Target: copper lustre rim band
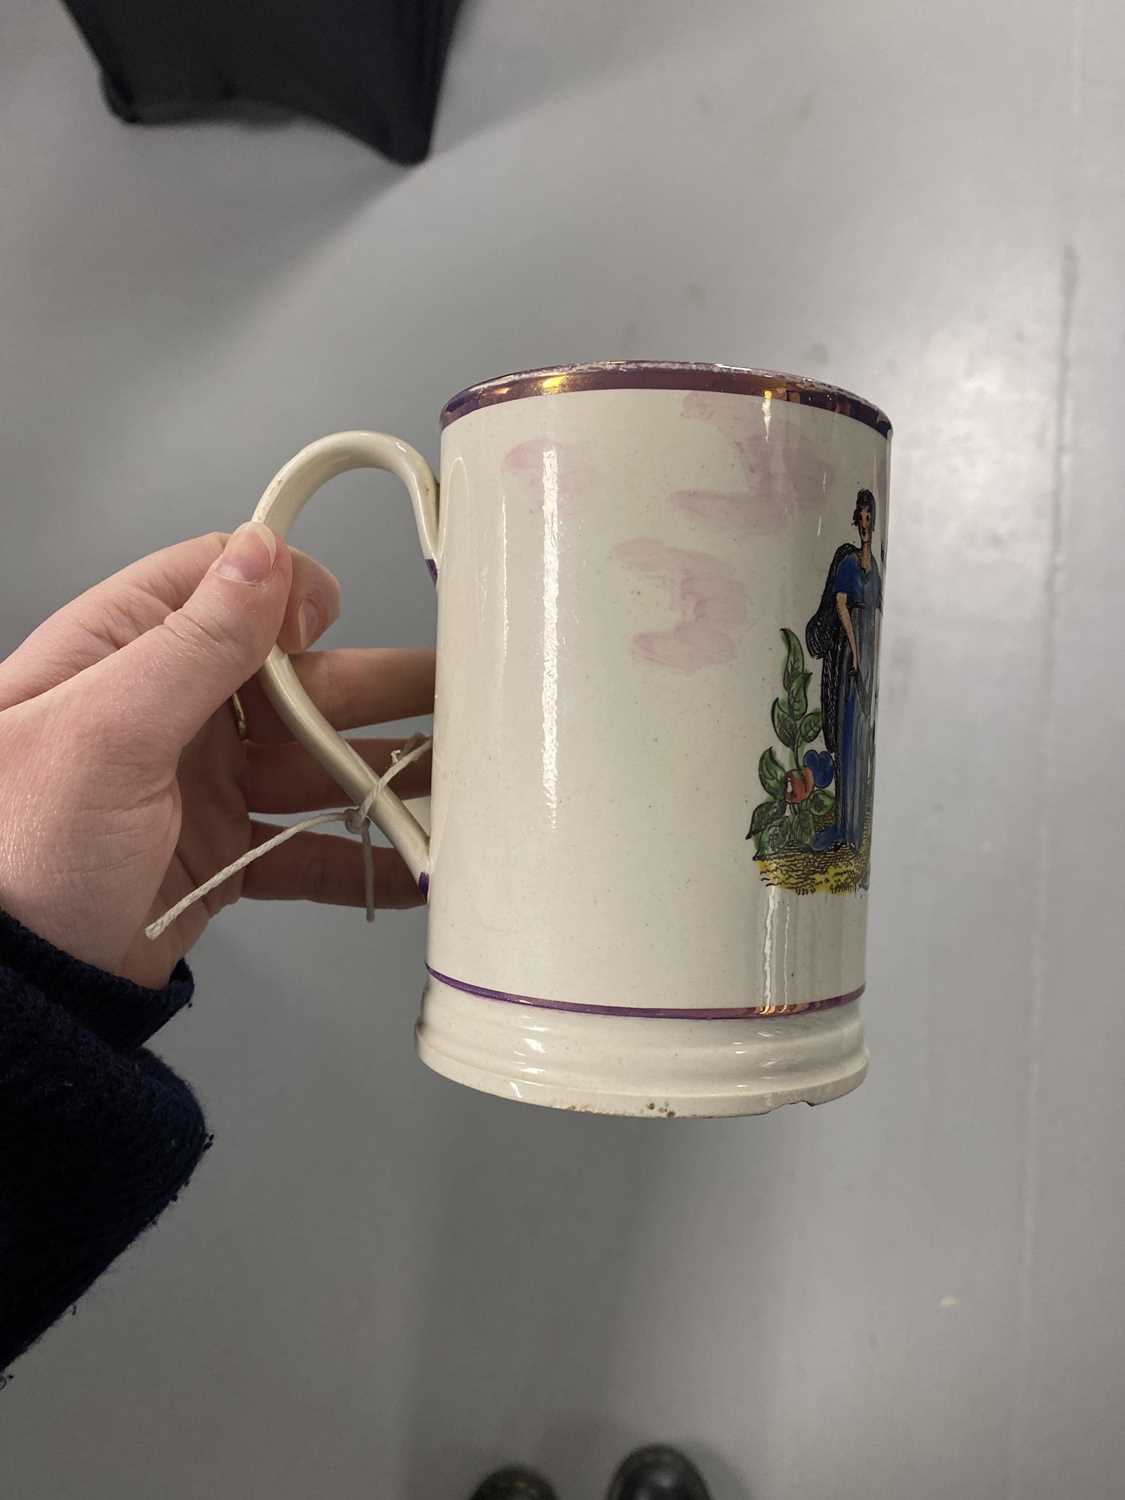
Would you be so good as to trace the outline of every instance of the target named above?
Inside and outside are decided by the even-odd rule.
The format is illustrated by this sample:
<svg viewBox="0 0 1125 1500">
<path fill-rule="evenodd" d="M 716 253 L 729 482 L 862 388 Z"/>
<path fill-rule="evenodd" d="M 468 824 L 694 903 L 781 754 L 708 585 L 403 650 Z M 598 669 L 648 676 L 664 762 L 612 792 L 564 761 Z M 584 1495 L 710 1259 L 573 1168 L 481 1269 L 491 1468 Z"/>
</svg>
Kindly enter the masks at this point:
<svg viewBox="0 0 1125 1500">
<path fill-rule="evenodd" d="M 558 366 L 498 377 L 467 388 L 449 400 L 440 415 L 443 429 L 464 416 L 495 404 L 537 396 L 600 390 L 635 389 L 711 391 L 752 396 L 810 406 L 852 418 L 888 438 L 892 430 L 889 420 L 879 408 L 850 392 L 820 382 L 782 373 L 702 363 L 620 361 Z"/>
</svg>

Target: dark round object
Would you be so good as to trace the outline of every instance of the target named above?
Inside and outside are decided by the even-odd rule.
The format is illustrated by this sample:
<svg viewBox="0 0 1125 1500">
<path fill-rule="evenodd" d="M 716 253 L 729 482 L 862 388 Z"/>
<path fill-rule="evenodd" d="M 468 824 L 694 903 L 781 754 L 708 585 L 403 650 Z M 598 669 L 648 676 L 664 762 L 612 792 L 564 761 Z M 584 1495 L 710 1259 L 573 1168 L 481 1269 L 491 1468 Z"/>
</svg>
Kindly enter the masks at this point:
<svg viewBox="0 0 1125 1500">
<path fill-rule="evenodd" d="M 471 1500 L 557 1500 L 556 1492 L 542 1476 L 529 1469 L 518 1466 L 510 1466 L 497 1471 L 485 1478 L 473 1493 Z"/>
<path fill-rule="evenodd" d="M 711 1495 L 700 1473 L 687 1457 L 675 1449 L 660 1444 L 637 1449 L 623 1461 L 614 1477 L 607 1495 L 607 1500 L 711 1500 Z"/>
</svg>

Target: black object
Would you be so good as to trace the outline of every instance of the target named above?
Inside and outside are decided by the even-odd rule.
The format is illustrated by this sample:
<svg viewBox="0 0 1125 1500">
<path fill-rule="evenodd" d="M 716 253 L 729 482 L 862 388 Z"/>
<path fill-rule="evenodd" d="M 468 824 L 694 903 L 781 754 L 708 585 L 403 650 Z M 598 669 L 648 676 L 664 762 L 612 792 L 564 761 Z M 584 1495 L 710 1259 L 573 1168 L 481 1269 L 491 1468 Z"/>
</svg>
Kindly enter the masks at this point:
<svg viewBox="0 0 1125 1500">
<path fill-rule="evenodd" d="M 233 101 L 275 105 L 323 120 L 363 140 L 398 163 L 415 164 L 428 154 L 444 64 L 461 0 L 223 0 L 64 0 L 101 68 L 106 99 L 114 113 L 129 123 L 158 123 L 213 114 Z"/>
<path fill-rule="evenodd" d="M 69 1308 L 113 1260 L 160 1214 L 186 1183 L 209 1141 L 201 1110 L 190 1088 L 142 1045 L 191 998 L 194 983 L 186 965 L 179 962 L 166 989 L 149 990 L 74 960 L 0 912 L 0 1372 Z"/>
<path fill-rule="evenodd" d="M 546 1480 L 530 1469 L 514 1466 L 497 1471 L 486 1478 L 473 1493 L 471 1500 L 556 1500 L 556 1493 Z"/>
<path fill-rule="evenodd" d="M 671 1447 L 657 1445 L 637 1449 L 622 1462 L 611 1483 L 606 1500 L 711 1500 L 710 1493 L 699 1472 L 686 1456 Z"/>
</svg>

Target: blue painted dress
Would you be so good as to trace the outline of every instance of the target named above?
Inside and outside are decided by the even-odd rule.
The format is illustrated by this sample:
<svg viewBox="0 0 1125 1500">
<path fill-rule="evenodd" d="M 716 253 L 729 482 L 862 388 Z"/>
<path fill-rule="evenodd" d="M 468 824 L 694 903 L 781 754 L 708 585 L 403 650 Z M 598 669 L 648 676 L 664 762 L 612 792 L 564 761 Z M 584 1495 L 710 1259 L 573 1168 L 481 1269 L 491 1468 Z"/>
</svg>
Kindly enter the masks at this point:
<svg viewBox="0 0 1125 1500">
<path fill-rule="evenodd" d="M 826 584 L 824 602 L 818 619 L 824 624 L 815 654 L 824 658 L 822 697 L 825 741 L 835 758 L 836 822 L 817 833 L 812 847 L 827 850 L 845 843 L 858 850 L 862 844 L 874 764 L 875 681 L 878 625 L 877 616 L 882 606 L 881 576 L 873 556 L 867 569 L 862 568 L 860 551 L 851 546 L 838 553 Z M 835 612 L 835 599 L 845 594 L 859 659 L 856 664 L 843 626 Z"/>
</svg>

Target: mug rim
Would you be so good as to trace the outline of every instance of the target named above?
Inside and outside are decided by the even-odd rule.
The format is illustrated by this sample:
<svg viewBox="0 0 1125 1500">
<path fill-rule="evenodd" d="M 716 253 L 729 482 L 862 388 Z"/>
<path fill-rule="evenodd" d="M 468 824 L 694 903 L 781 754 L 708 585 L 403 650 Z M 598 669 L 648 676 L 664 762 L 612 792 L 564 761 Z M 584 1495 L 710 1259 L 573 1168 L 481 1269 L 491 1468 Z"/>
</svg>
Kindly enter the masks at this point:
<svg viewBox="0 0 1125 1500">
<path fill-rule="evenodd" d="M 852 418 L 890 439 L 892 425 L 880 408 L 848 390 L 813 379 L 780 372 L 714 363 L 652 360 L 615 360 L 550 366 L 493 377 L 464 388 L 446 402 L 439 419 L 442 431 L 462 417 L 492 405 L 536 396 L 615 389 L 648 389 L 708 391 L 768 398 L 810 406 Z"/>
</svg>

